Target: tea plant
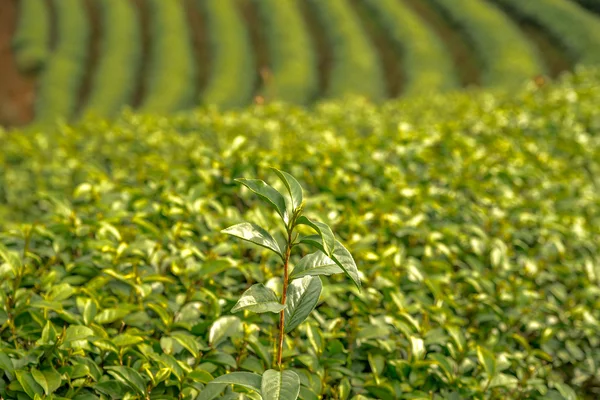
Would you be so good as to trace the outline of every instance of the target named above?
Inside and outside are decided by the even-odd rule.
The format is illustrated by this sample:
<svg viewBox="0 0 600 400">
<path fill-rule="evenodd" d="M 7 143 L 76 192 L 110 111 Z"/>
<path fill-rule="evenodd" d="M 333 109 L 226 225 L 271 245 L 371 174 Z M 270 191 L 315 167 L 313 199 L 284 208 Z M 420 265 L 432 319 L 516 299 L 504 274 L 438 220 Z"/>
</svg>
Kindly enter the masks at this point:
<svg viewBox="0 0 600 400">
<path fill-rule="evenodd" d="M 345 273 L 360 290 L 360 280 L 357 267 L 349 251 L 336 239 L 330 227 L 322 222 L 312 220 L 303 215 L 304 208 L 303 191 L 297 180 L 288 173 L 273 169 L 285 186 L 287 193 L 283 194 L 260 179 L 236 179 L 242 184 L 270 204 L 275 210 L 281 219 L 286 234 L 281 245 L 267 230 L 253 223 L 245 222 L 227 228 L 222 232 L 263 247 L 275 253 L 282 261 L 283 289 L 279 299 L 274 291 L 261 283 L 255 284 L 245 291 L 232 309 L 231 312 L 248 311 L 258 313 L 279 313 L 279 334 L 277 344 L 277 369 L 270 369 L 264 372 L 262 376 L 249 372 L 235 372 L 221 376 L 208 384 L 205 390 L 201 392 L 199 399 L 206 400 L 214 398 L 229 384 L 239 385 L 259 393 L 264 400 L 297 400 L 300 390 L 300 378 L 294 371 L 284 369 L 282 359 L 284 337 L 304 321 L 317 305 L 322 289 L 321 275 Z M 292 249 L 301 244 L 305 244 L 317 250 L 316 252 L 306 255 L 290 273 L 290 258 Z M 303 225 L 311 228 L 316 234 L 301 237 L 297 229 Z"/>
</svg>

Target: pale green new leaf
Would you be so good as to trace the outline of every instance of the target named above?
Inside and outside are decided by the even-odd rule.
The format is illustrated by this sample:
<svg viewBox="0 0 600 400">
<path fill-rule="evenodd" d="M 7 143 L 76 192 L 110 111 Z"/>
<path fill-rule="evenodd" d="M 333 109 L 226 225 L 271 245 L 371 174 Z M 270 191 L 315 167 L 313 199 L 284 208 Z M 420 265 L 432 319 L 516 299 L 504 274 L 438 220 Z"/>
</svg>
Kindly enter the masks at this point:
<svg viewBox="0 0 600 400">
<path fill-rule="evenodd" d="M 484 369 L 490 378 L 496 374 L 496 361 L 493 353 L 486 349 L 480 346 L 477 346 L 477 356 Z"/>
<path fill-rule="evenodd" d="M 293 400 L 297 399 L 300 391 L 300 380 L 298 376 L 294 371 L 286 370 L 282 372 L 270 369 L 263 373 L 261 385 L 261 393 L 264 400 Z"/>
<path fill-rule="evenodd" d="M 313 221 L 303 215 L 297 219 L 297 224 L 302 225 L 306 225 L 311 227 L 318 233 L 322 240 L 323 250 L 324 253 L 331 257 L 333 252 L 335 248 L 335 238 L 333 233 L 331 229 L 327 224 L 317 221 Z"/>
<path fill-rule="evenodd" d="M 275 189 L 260 179 L 250 179 L 240 178 L 235 180 L 241 183 L 275 207 L 276 210 L 286 224 L 289 222 L 289 213 L 287 209 L 284 197 Z"/>
<path fill-rule="evenodd" d="M 316 306 L 322 289 L 322 283 L 319 277 L 306 276 L 301 279 L 298 279 L 291 282 L 288 288 L 287 293 L 285 316 L 285 332 L 288 333 L 305 320 Z"/>
<path fill-rule="evenodd" d="M 295 212 L 301 205 L 303 201 L 303 191 L 301 186 L 297 180 L 291 175 L 285 171 L 281 171 L 275 168 L 271 168 L 279 177 L 286 187 L 289 193 L 292 207 Z"/>
<path fill-rule="evenodd" d="M 241 335 L 243 330 L 242 325 L 240 319 L 236 316 L 229 315 L 218 318 L 211 326 L 209 330 L 209 343 L 212 347 L 216 347 L 221 342 L 226 339 L 230 337 L 237 337 Z"/>
<path fill-rule="evenodd" d="M 51 394 L 59 388 L 61 384 L 61 375 L 53 368 L 46 369 L 41 371 L 35 368 L 31 368 L 31 373 L 36 382 L 41 386 L 46 394 L 47 395 Z"/>
<path fill-rule="evenodd" d="M 239 311 L 246 310 L 258 313 L 270 312 L 277 313 L 284 309 L 286 307 L 280 303 L 275 293 L 270 289 L 266 287 L 262 284 L 255 284 L 245 291 L 231 311 L 234 313 Z"/>
<path fill-rule="evenodd" d="M 0 245 L 0 259 L 4 260 L 9 266 L 15 270 L 20 268 L 22 267 L 22 263 L 20 257 L 18 256 L 16 252 L 8 250 L 1 242 Z"/>
<path fill-rule="evenodd" d="M 183 347 L 191 353 L 194 357 L 198 357 L 200 349 L 198 344 L 195 340 L 193 336 L 189 334 L 180 332 L 175 332 L 170 335 L 174 339 Z"/>
<path fill-rule="evenodd" d="M 328 276 L 330 275 L 344 272 L 335 262 L 324 253 L 319 251 L 307 255 L 301 259 L 297 266 L 295 267 L 290 275 L 290 280 L 301 278 L 309 275 L 313 276 L 324 275 Z"/>
<path fill-rule="evenodd" d="M 36 394 L 41 395 L 43 394 L 43 390 L 41 386 L 37 383 L 30 372 L 24 371 L 15 371 L 16 376 L 18 381 L 21 385 L 27 394 L 32 398 L 34 398 Z"/>
<path fill-rule="evenodd" d="M 335 242 L 335 247 L 333 253 L 330 257 L 346 274 L 353 282 L 358 289 L 361 290 L 361 284 L 357 266 L 352 256 L 349 252 L 337 239 Z M 309 244 L 324 252 L 322 240 L 319 235 L 312 235 L 301 238 L 301 243 Z"/>
<path fill-rule="evenodd" d="M 264 228 L 252 223 L 244 222 L 222 230 L 222 232 L 258 245 L 271 250 L 283 258 L 283 255 L 277 242 Z"/>
</svg>

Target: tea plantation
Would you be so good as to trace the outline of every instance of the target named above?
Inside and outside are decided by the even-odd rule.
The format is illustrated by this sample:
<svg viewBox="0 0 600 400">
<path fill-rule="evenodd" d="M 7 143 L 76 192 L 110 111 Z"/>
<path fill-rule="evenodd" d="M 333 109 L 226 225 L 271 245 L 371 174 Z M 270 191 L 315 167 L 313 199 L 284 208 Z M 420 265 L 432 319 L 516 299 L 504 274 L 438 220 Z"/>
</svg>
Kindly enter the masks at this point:
<svg viewBox="0 0 600 400">
<path fill-rule="evenodd" d="M 166 117 L 126 112 L 112 121 L 89 117 L 74 125 L 56 124 L 0 133 L 0 399 L 194 399 L 207 390 L 208 382 L 230 371 L 261 373 L 274 366 L 277 314 L 230 313 L 240 294 L 254 283 L 263 282 L 276 292 L 281 291 L 280 261 L 266 250 L 230 239 L 220 230 L 245 220 L 272 227 L 278 216 L 233 179 L 254 176 L 275 183 L 270 165 L 295 175 L 306 191 L 306 214 L 329 224 L 354 257 L 360 273 L 362 291 L 341 275 L 326 277 L 316 310 L 284 342 L 283 365 L 300 376 L 300 399 L 598 399 L 600 395 L 600 71 L 582 68 L 554 83 L 530 84 L 514 91 L 474 91 L 392 101 L 378 105 L 359 99 L 318 103 L 313 110 L 277 103 L 224 113 L 210 107 Z M 261 397 L 246 386 L 228 386 L 214 396 L 224 399 L 257 399 Z M 290 260 L 293 267 L 311 249 L 302 247 Z M 526 16 L 530 11 L 519 2 L 502 0 Z"/>
<path fill-rule="evenodd" d="M 600 7 L 597 0 L 188 0 L 6 0 L 0 25 L 15 26 L 0 32 L 0 62 L 8 71 L 0 69 L 0 102 L 0 125 L 52 124 L 59 118 L 74 122 L 88 115 L 113 119 L 125 107 L 145 113 L 165 113 L 192 109 L 199 105 L 215 105 L 223 109 L 238 109 L 254 103 L 281 101 L 306 105 L 321 99 L 339 99 L 349 95 L 360 95 L 375 101 L 406 96 L 430 94 L 472 86 L 516 88 L 537 75 L 555 77 L 580 65 L 600 65 Z M 29 92 L 15 99 L 14 92 L 21 90 L 23 85 Z"/>
</svg>

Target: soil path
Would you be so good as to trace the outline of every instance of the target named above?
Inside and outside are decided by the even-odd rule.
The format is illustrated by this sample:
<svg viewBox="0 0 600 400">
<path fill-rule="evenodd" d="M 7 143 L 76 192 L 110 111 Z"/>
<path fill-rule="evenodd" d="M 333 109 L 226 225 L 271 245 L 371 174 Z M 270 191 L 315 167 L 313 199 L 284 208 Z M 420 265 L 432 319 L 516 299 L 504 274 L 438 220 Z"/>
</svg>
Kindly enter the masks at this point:
<svg viewBox="0 0 600 400">
<path fill-rule="evenodd" d="M 33 116 L 33 109 L 35 85 L 35 76 L 26 76 L 20 73 L 17 67 L 11 47 L 11 40 L 16 27 L 18 7 L 17 6 L 18 0 L 0 0 L 0 126 L 9 127 L 23 125 L 32 120 Z"/>
</svg>

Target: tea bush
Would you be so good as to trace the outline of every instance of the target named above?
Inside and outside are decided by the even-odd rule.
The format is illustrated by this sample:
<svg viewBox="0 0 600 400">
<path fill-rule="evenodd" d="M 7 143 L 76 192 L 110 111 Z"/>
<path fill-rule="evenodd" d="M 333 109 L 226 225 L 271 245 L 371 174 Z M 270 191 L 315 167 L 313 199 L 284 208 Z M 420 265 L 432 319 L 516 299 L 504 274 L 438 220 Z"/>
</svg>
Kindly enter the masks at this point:
<svg viewBox="0 0 600 400">
<path fill-rule="evenodd" d="M 274 366 L 277 315 L 230 313 L 240 293 L 258 282 L 281 294 L 277 262 L 265 249 L 249 247 L 228 239 L 220 230 L 244 220 L 271 227 L 279 216 L 258 206 L 259 200 L 237 187 L 234 177 L 267 177 L 271 165 L 295 175 L 305 191 L 307 216 L 328 223 L 353 255 L 361 275 L 362 291 L 338 274 L 327 278 L 314 313 L 283 341 L 283 367 L 299 375 L 301 399 L 595 399 L 600 395 L 600 236 L 600 116 L 600 74 L 595 70 L 582 70 L 558 83 L 539 87 L 531 85 L 517 93 L 481 92 L 435 96 L 375 105 L 359 99 L 322 103 L 311 110 L 278 104 L 222 113 L 209 108 L 171 117 L 126 113 L 113 122 L 89 118 L 74 126 L 58 125 L 42 130 L 0 131 L 0 243 L 0 396 L 6 399 L 193 399 L 206 391 L 205 384 L 228 372 L 262 373 Z M 259 398 L 243 386 L 229 386 L 222 399 Z M 290 259 L 295 267 L 308 249 L 303 248 Z"/>
</svg>

